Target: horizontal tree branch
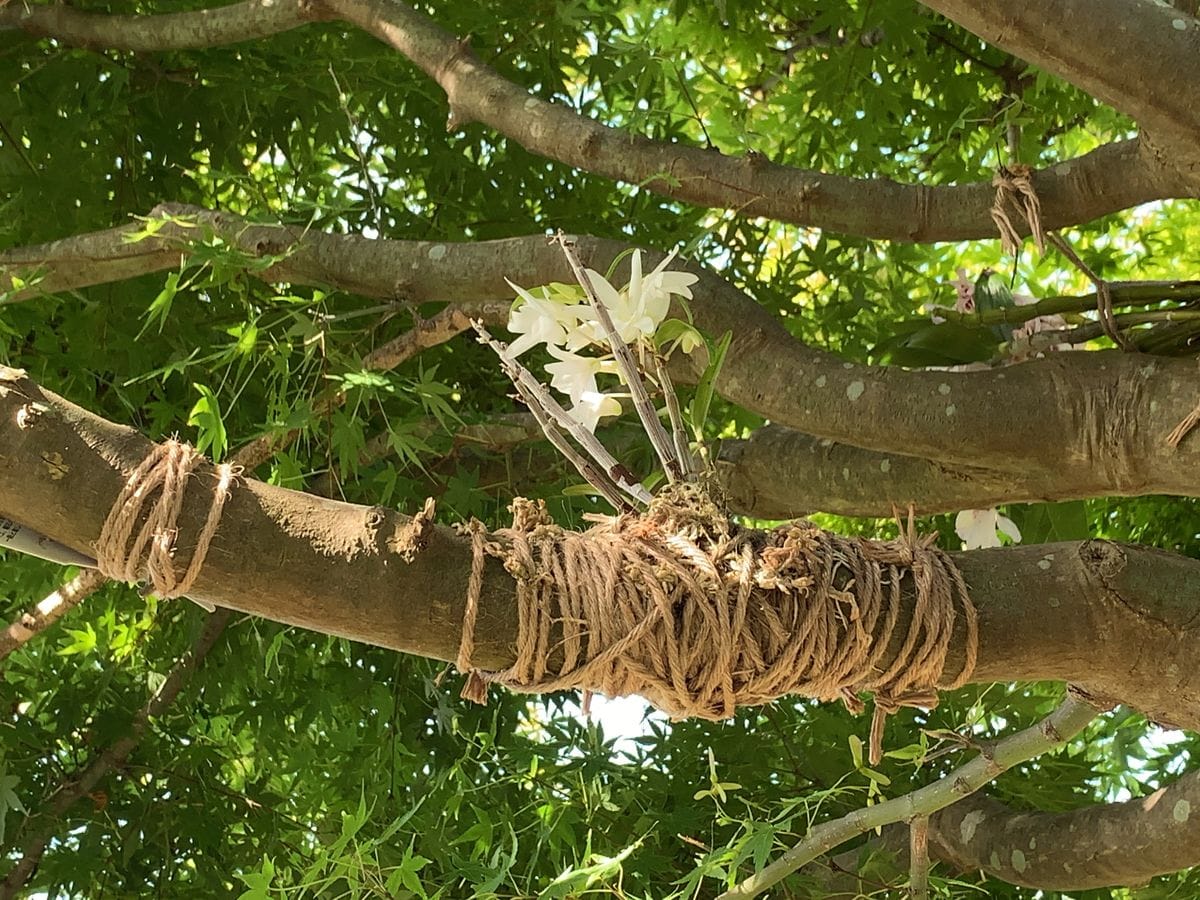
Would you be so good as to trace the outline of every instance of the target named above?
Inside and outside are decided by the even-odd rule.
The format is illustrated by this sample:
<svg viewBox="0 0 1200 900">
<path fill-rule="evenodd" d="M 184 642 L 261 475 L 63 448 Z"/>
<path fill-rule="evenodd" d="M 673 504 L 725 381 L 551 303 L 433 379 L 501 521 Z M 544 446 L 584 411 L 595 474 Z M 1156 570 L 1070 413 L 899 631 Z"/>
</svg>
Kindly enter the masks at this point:
<svg viewBox="0 0 1200 900">
<path fill-rule="evenodd" d="M 0 29 L 15 28 L 70 44 L 119 50 L 149 51 L 210 46 L 258 38 L 326 17 L 338 17 L 367 31 L 405 55 L 445 90 L 455 126 L 477 120 L 543 157 L 694 204 L 869 237 L 918 242 L 983 238 L 996 235 L 989 212 L 995 192 L 989 180 L 955 186 L 908 184 L 877 178 L 864 179 L 770 163 L 760 156 L 731 157 L 706 149 L 650 140 L 582 117 L 567 106 L 539 99 L 476 59 L 467 46 L 411 7 L 396 0 L 247 0 L 197 12 L 147 16 L 110 16 L 81 12 L 64 5 L 0 7 Z M 1078 224 L 1151 200 L 1197 196 L 1197 186 L 1133 140 L 1111 144 L 1033 174 L 1033 184 L 1041 199 L 1043 223 L 1049 228 Z"/>
<path fill-rule="evenodd" d="M 954 554 L 979 612 L 979 654 L 973 681 L 1068 680 L 1095 694 L 1118 698 L 1155 719 L 1190 728 L 1200 727 L 1200 640 L 1200 562 L 1167 553 L 1097 541 Z M 415 533 L 410 519 L 391 510 L 340 503 L 246 479 L 234 487 L 190 597 L 320 632 L 448 661 L 457 655 L 472 555 L 470 541 L 447 528 L 429 527 Z M 15 370 L 0 370 L 0 509 L 18 506 L 29 513 L 28 526 L 76 550 L 90 551 L 127 476 L 153 446 L 132 429 L 102 420 L 40 387 Z M 502 668 L 513 661 L 516 622 L 514 577 L 493 559 L 484 569 L 474 659 L 482 668 Z M 195 488 L 186 491 L 178 525 L 181 553 L 193 546 L 210 510 L 211 492 Z M 965 653 L 961 633 L 949 650 L 948 671 L 958 671 Z M 212 466 L 203 464 L 190 484 L 215 484 Z M 41 404 L 45 411 L 30 417 L 28 404 Z"/>
<path fill-rule="evenodd" d="M 1095 482 L 1088 486 L 1072 476 L 1083 474 L 1081 470 L 1049 478 L 942 464 L 914 457 L 887 455 L 817 438 L 779 426 L 766 425 L 745 438 L 720 440 L 714 455 L 716 475 L 731 512 L 760 519 L 791 519 L 818 512 L 849 516 L 890 517 L 898 507 L 925 515 L 1011 504 L 1069 500 L 1103 493 Z M 517 413 L 494 421 L 457 428 L 447 462 L 466 463 L 478 470 L 480 484 L 500 486 L 516 494 L 535 491 L 557 472 L 563 461 L 547 443 L 532 416 Z M 645 443 L 642 432 L 612 425 L 598 430 L 603 442 L 618 454 Z M 383 432 L 369 439 L 358 458 L 364 469 L 394 454 L 390 433 Z M 429 493 L 439 495 L 449 472 L 430 459 Z M 309 483 L 310 492 L 329 497 L 335 488 L 331 477 L 323 474 Z M 535 443 L 520 455 L 464 457 L 473 447 L 486 451 L 501 451 Z M 443 426 L 431 421 L 417 433 L 423 437 L 441 432 Z"/>
<path fill-rule="evenodd" d="M 930 845 L 932 854 L 958 871 L 982 870 L 1009 883 L 1048 890 L 1079 891 L 1114 886 L 1140 886 L 1157 876 L 1200 864 L 1200 772 L 1194 771 L 1145 797 L 1062 812 L 1016 811 L 989 797 L 980 796 L 938 813 L 931 822 Z"/>
<path fill-rule="evenodd" d="M 448 97 L 452 126 L 473 121 L 484 123 L 537 155 L 705 207 L 728 208 L 739 213 L 874 238 L 922 242 L 992 237 L 996 231 L 989 212 L 995 193 L 990 181 L 958 186 L 905 185 L 884 179 L 859 179 L 774 164 L 758 156 L 728 157 L 711 150 L 649 140 L 587 119 L 567 107 L 539 99 L 478 60 L 465 44 L 400 0 L 321 0 L 331 12 L 371 33 L 407 57 L 442 87 Z M 1168 173 L 1133 140 L 1107 146 L 1034 174 L 1034 186 L 1041 200 L 1042 221 L 1049 229 L 1082 222 L 1152 199 L 1196 195 L 1197 188 Z"/>
<path fill-rule="evenodd" d="M 155 15 L 123 15 L 82 11 L 64 3 L 33 4 L 19 1 L 0 7 L 0 31 L 17 29 L 34 36 L 52 38 L 64 44 L 89 48 L 146 52 L 213 47 L 258 39 L 299 27 L 324 17 L 322 9 L 311 0 L 247 0 L 227 6 Z"/>
<path fill-rule="evenodd" d="M 818 824 L 797 844 L 761 870 L 720 895 L 719 900 L 756 897 L 801 867 L 846 841 L 876 828 L 929 815 L 945 808 L 980 789 L 1016 765 L 1063 746 L 1097 716 L 1098 710 L 1084 700 L 1068 695 L 1049 717 L 1035 725 L 999 740 L 973 759 L 934 782 L 901 796 L 884 800 L 874 805 L 858 809 L 841 818 Z"/>
<path fill-rule="evenodd" d="M 915 371 L 850 363 L 795 341 L 765 309 L 709 269 L 687 265 L 699 278 L 690 307 L 698 326 L 712 336 L 734 335 L 717 387 L 725 398 L 800 432 L 763 438 L 764 446 L 789 447 L 794 460 L 823 458 L 811 488 L 790 472 L 779 487 L 792 495 L 773 506 L 772 514 L 817 509 L 864 513 L 892 500 L 930 511 L 990 505 L 1003 492 L 1014 501 L 1157 493 L 1193 496 L 1200 494 L 1200 440 L 1188 439 L 1174 449 L 1163 440 L 1200 400 L 1200 381 L 1193 361 L 1103 352 L 1063 353 L 1002 369 L 962 373 Z M 151 213 L 184 216 L 211 229 L 252 257 L 273 256 L 280 260 L 256 276 L 269 280 L 337 288 L 369 297 L 418 303 L 446 300 L 493 324 L 503 324 L 512 291 L 504 279 L 530 286 L 571 279 L 562 255 L 539 236 L 473 243 L 378 240 L 325 234 L 284 226 L 251 224 L 235 216 L 169 203 Z M 11 295 L 16 300 L 178 266 L 198 230 L 166 225 L 151 239 L 127 242 L 142 226 L 132 225 L 0 253 L 0 284 L 15 274 L 29 281 L 41 272 L 37 285 Z M 602 271 L 629 246 L 620 242 L 580 236 L 579 249 L 586 262 Z M 787 462 L 745 450 L 742 459 L 782 476 Z M 846 470 L 863 478 L 861 491 L 847 484 Z"/>
<path fill-rule="evenodd" d="M 1197 150 L 1197 138 L 1200 134 L 1200 111 L 1190 91 L 1166 89 L 1172 85 L 1191 85 L 1200 82 L 1200 20 L 1179 9 L 1151 0 L 1023 0 L 1000 3 L 982 3 L 977 0 L 921 0 L 925 4 L 985 40 L 1068 81 L 1135 119 L 1145 130 L 1146 136 L 1165 152 L 1163 163 L 1183 171 L 1193 184 L 1200 178 L 1200 154 Z"/>
<path fill-rule="evenodd" d="M 1157 876 L 1200 865 L 1200 817 L 1194 813 L 1200 803 L 1200 772 L 1189 772 L 1168 785 L 1142 797 L 1059 812 L 1014 809 L 985 794 L 971 795 L 929 817 L 929 855 L 953 873 L 982 871 L 1009 883 L 1049 891 L 1081 891 L 1108 887 L 1141 886 Z M 907 828 L 893 825 L 866 845 L 809 865 L 802 871 L 820 884 L 825 898 L 849 898 L 874 890 L 881 878 L 901 877 L 907 868 Z M 858 862 L 869 855 L 872 860 L 872 879 L 870 884 L 857 875 Z"/>
<path fill-rule="evenodd" d="M 923 515 L 1012 504 L 1049 502 L 1118 494 L 1102 472 L 1091 466 L 1068 467 L 1054 471 L 1031 464 L 1027 470 L 988 468 L 870 450 L 817 437 L 782 426 L 769 425 L 755 430 L 747 439 L 722 441 L 716 461 L 717 476 L 729 496 L 730 507 L 742 514 L 769 519 L 787 519 L 819 511 L 849 516 L 889 517 L 895 508 L 906 509 L 911 504 L 916 512 Z"/>
</svg>

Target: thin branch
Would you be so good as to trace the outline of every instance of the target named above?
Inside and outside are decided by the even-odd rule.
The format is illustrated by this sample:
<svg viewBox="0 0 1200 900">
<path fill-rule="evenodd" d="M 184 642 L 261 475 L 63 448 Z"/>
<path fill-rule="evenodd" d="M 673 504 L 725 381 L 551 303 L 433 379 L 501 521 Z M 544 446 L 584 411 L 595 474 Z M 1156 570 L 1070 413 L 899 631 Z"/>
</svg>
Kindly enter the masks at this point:
<svg viewBox="0 0 1200 900">
<path fill-rule="evenodd" d="M 423 351 L 447 342 L 470 327 L 470 317 L 461 306 L 448 306 L 433 317 L 420 321 L 411 329 L 379 347 L 364 357 L 362 363 L 364 370 L 383 371 L 395 368 Z M 299 436 L 301 429 L 294 428 L 280 434 L 267 434 L 259 436 L 243 446 L 234 454 L 232 462 L 246 470 L 254 469 L 288 446 Z M 313 403 L 314 415 L 323 416 L 345 404 L 347 393 L 335 388 L 316 398 Z"/>
<path fill-rule="evenodd" d="M 103 777 L 114 769 L 120 768 L 139 744 L 152 718 L 162 714 L 175 700 L 195 669 L 200 665 L 234 615 L 232 611 L 223 609 L 208 617 L 189 651 L 171 668 L 162 684 L 135 716 L 129 733 L 112 744 L 97 756 L 80 772 L 51 791 L 49 803 L 26 819 L 20 857 L 0 886 L 0 900 L 18 896 L 37 867 L 47 846 L 59 831 L 61 819 L 75 803 L 91 792 Z"/>
<path fill-rule="evenodd" d="M 8 625 L 0 635 L 0 660 L 5 658 L 56 622 L 77 605 L 97 590 L 106 582 L 106 578 L 96 570 L 90 569 L 81 572 L 21 614 L 19 618 Z"/>
<path fill-rule="evenodd" d="M 885 825 L 931 814 L 978 790 L 1012 767 L 1047 752 L 1061 748 L 1099 714 L 1095 707 L 1069 693 L 1057 709 L 1040 723 L 996 742 L 990 749 L 933 783 L 909 793 L 851 813 L 843 818 L 823 823 L 812 828 L 803 840 L 776 860 L 720 896 L 719 900 L 755 897 L 804 865 L 854 837 Z"/>
<path fill-rule="evenodd" d="M 561 247 L 575 277 L 585 293 L 615 357 L 620 376 L 628 386 L 635 409 L 670 482 L 675 483 L 682 475 L 682 464 L 676 456 L 675 447 L 662 425 L 647 392 L 638 367 L 628 346 L 618 333 L 607 308 L 599 296 L 576 251 L 574 242 L 560 234 L 556 240 Z"/>
<path fill-rule="evenodd" d="M 1048 297 L 1031 304 L 968 312 L 937 306 L 932 310 L 939 318 L 968 325 L 1021 324 L 1035 318 L 1048 315 L 1094 311 L 1101 302 L 1097 292 L 1082 295 Z M 1121 281 L 1108 283 L 1113 307 L 1138 307 L 1151 306 L 1166 302 L 1185 302 L 1200 299 L 1200 281 L 1184 280 L 1180 281 Z"/>
</svg>

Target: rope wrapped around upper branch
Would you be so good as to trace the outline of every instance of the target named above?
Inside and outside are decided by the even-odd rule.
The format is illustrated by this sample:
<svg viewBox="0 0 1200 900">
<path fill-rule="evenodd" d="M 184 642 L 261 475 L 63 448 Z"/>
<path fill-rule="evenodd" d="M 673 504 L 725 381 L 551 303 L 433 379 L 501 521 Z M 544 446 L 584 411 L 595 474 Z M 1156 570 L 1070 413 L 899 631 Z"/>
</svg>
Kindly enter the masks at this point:
<svg viewBox="0 0 1200 900">
<path fill-rule="evenodd" d="M 550 520 L 543 505 L 519 498 L 513 505 L 513 527 L 489 535 L 478 522 L 470 526 L 475 550 L 457 667 L 469 676 L 463 695 L 482 702 L 492 681 L 523 693 L 578 689 L 614 696 L 637 694 L 675 718 L 727 719 L 739 706 L 763 704 L 792 693 L 844 703 L 860 712 L 859 691 L 875 691 L 876 709 L 872 745 L 877 756 L 883 716 L 903 705 L 935 706 L 938 689 L 962 686 L 974 668 L 977 652 L 977 615 L 961 573 L 930 536 L 881 541 L 839 537 L 801 520 L 764 532 L 732 524 L 699 485 L 678 483 L 657 496 L 645 513 L 606 519 L 583 533 L 565 531 Z M 478 672 L 471 661 L 484 564 L 487 556 L 498 558 L 517 581 L 518 635 L 515 664 L 500 672 Z M 956 672 L 946 675 L 947 660 L 957 632 L 965 652 Z"/>
<path fill-rule="evenodd" d="M 128 478 L 107 517 L 95 547 L 98 568 L 106 577 L 124 582 L 146 581 L 155 595 L 165 599 L 184 595 L 194 583 L 202 567 L 210 544 L 216 532 L 230 487 L 237 474 L 234 467 L 224 463 L 217 467 L 217 477 L 209 511 L 187 565 L 180 574 L 175 564 L 178 517 L 183 507 L 184 494 L 193 471 L 203 458 L 194 448 L 175 440 L 168 440 L 154 448 Z"/>
</svg>

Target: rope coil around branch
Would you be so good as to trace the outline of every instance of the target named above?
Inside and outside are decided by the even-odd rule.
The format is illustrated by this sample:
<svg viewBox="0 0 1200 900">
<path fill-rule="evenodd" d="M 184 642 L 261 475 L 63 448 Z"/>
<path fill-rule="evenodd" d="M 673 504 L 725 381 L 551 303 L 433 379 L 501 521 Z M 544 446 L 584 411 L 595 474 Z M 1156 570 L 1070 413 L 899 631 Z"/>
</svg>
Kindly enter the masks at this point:
<svg viewBox="0 0 1200 900">
<path fill-rule="evenodd" d="M 936 706 L 938 689 L 962 686 L 974 670 L 978 640 L 977 615 L 961 573 L 945 553 L 932 546 L 933 537 L 873 541 L 832 535 L 803 520 L 765 532 L 741 528 L 729 521 L 696 485 L 675 485 L 654 500 L 646 514 L 607 519 L 584 533 L 567 532 L 553 523 L 542 504 L 520 499 L 513 503 L 513 527 L 489 535 L 478 522 L 468 527 L 475 550 L 457 665 L 469 677 L 462 695 L 484 703 L 488 683 L 498 683 L 520 693 L 576 689 L 613 696 L 638 694 L 674 718 L 724 719 L 739 706 L 763 704 L 792 693 L 846 703 L 855 713 L 864 709 L 858 691 L 876 692 L 871 757 L 878 758 L 884 716 L 902 706 Z M 484 566 L 487 556 L 498 558 L 517 581 L 518 632 L 515 663 L 504 671 L 480 672 L 471 663 Z M 959 627 L 965 636 L 963 665 L 952 676 L 945 673 L 950 648 Z"/>
<path fill-rule="evenodd" d="M 993 178 L 993 185 L 997 190 L 990 214 L 1000 234 L 1003 253 L 1015 256 L 1020 252 L 1022 238 L 1010 216 L 1010 207 L 1028 223 L 1035 244 L 1040 254 L 1045 252 L 1045 236 L 1040 219 L 1041 211 L 1040 202 L 1032 181 L 1033 169 L 1026 165 L 1014 164 L 1010 166 L 1000 165 Z"/>
<path fill-rule="evenodd" d="M 207 517 L 187 565 L 180 575 L 175 566 L 177 523 L 190 477 L 203 457 L 188 444 L 170 440 L 156 446 L 130 475 L 108 514 L 95 547 L 98 568 L 107 578 L 127 582 L 146 581 L 154 594 L 165 599 L 181 596 L 191 588 L 201 570 L 236 473 L 233 466 L 224 463 L 217 467 L 217 481 Z"/>
<path fill-rule="evenodd" d="M 1097 294 L 1097 312 L 1102 329 L 1118 348 L 1130 352 L 1135 349 L 1116 324 L 1110 285 L 1091 268 L 1082 259 L 1059 234 L 1045 231 L 1042 223 L 1040 202 L 1033 184 L 1033 169 L 1024 164 L 1013 164 L 1008 166 L 1000 165 L 993 178 L 996 194 L 990 213 L 999 231 L 1003 252 L 1016 257 L 1020 251 L 1022 239 L 1010 215 L 1010 208 L 1024 218 L 1039 252 L 1044 255 L 1046 242 L 1052 243 L 1093 285 Z"/>
</svg>

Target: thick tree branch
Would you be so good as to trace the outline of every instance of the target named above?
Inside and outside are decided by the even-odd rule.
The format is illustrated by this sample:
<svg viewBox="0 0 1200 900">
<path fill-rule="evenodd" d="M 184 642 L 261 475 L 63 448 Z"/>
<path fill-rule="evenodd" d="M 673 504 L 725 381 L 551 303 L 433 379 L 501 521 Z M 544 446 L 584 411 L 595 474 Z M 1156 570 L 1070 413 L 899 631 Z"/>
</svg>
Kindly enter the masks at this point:
<svg viewBox="0 0 1200 900">
<path fill-rule="evenodd" d="M 408 5 L 397 0 L 322 0 L 328 9 L 397 49 L 438 83 L 447 94 L 453 126 L 476 120 L 515 140 L 530 151 L 580 169 L 638 185 L 673 198 L 708 207 L 729 208 L 743 214 L 870 237 L 923 242 L 988 237 L 995 234 L 989 211 L 995 193 L 990 181 L 958 186 L 903 185 L 883 179 L 864 180 L 778 165 L 754 156 L 733 159 L 705 149 L 648 140 L 585 118 L 565 106 L 536 98 L 475 58 L 467 46 Z M 1172 178 L 1141 152 L 1136 140 L 1111 145 L 1036 174 L 1034 181 L 1048 229 L 1085 221 L 1154 198 L 1195 195 L 1195 188 Z"/>
<path fill-rule="evenodd" d="M 1200 155 L 1195 148 L 1200 131 L 1200 111 L 1190 90 L 1172 90 L 1173 85 L 1193 85 L 1200 82 L 1200 21 L 1184 12 L 1153 0 L 1023 0 L 1019 2 L 983 3 L 972 0 L 922 0 L 925 4 L 987 41 L 1071 82 L 1138 121 L 1155 144 L 1170 154 L 1164 162 L 1185 172 L 1193 185 L 1200 176 Z"/>
<path fill-rule="evenodd" d="M 83 11 L 61 3 L 37 4 L 15 2 L 0 8 L 0 30 L 17 29 L 35 36 L 52 38 L 65 44 L 90 48 L 145 52 L 212 47 L 259 39 L 323 19 L 321 8 L 309 0 L 244 0 L 228 6 L 156 15 L 118 15 Z"/>
<path fill-rule="evenodd" d="M 690 266 L 700 276 L 691 308 L 699 328 L 716 337 L 729 330 L 734 338 L 717 388 L 727 399 L 810 436 L 762 438 L 790 446 L 797 459 L 824 457 L 815 481 L 829 494 L 829 502 L 811 503 L 813 495 L 792 472 L 781 487 L 796 494 L 774 507 L 773 514 L 820 508 L 862 512 L 880 509 L 857 504 L 913 501 L 926 511 L 987 505 L 1002 491 L 1016 501 L 1156 493 L 1192 496 L 1200 494 L 1200 439 L 1187 439 L 1175 450 L 1163 440 L 1194 406 L 1200 390 L 1193 361 L 1110 353 L 1065 353 L 999 370 L 963 373 L 925 372 L 853 364 L 798 342 L 748 296 L 707 269 Z M 466 304 L 469 313 L 502 325 L 504 306 L 513 295 L 504 278 L 529 286 L 571 279 L 560 253 L 540 236 L 454 244 L 327 235 L 284 226 L 252 225 L 237 217 L 181 205 L 165 205 L 154 212 L 189 216 L 253 257 L 271 255 L 280 259 L 258 277 L 299 284 L 331 286 L 374 298 Z M 129 226 L 0 253 L 0 277 L 43 275 L 35 287 L 12 296 L 17 299 L 178 266 L 197 230 L 167 225 L 154 237 L 130 244 L 125 239 L 140 226 Z M 628 246 L 618 241 L 578 238 L 584 260 L 601 271 Z M 862 493 L 852 490 L 845 471 L 862 475 Z M 918 489 L 942 480 L 927 500 Z M 761 454 L 757 464 L 782 470 Z"/>
<path fill-rule="evenodd" d="M 217 45 L 262 37 L 329 14 L 358 26 L 401 52 L 446 90 L 454 125 L 478 120 L 539 155 L 690 203 L 858 235 L 904 241 L 960 240 L 994 236 L 989 210 L 995 193 L 989 181 L 955 186 L 910 185 L 883 179 L 860 179 L 770 163 L 758 156 L 728 157 L 707 149 L 650 140 L 586 119 L 564 105 L 542 101 L 476 59 L 467 46 L 408 5 L 394 0 L 287 0 L 279 3 L 248 0 L 200 12 L 150 16 L 105 16 L 80 12 L 63 5 L 0 8 L 0 25 L 78 45 L 140 51 Z M 1137 141 L 1123 141 L 1036 173 L 1033 181 L 1042 203 L 1043 223 L 1050 229 L 1079 223 L 1150 200 L 1197 196 L 1197 186 L 1144 150 Z"/>
<path fill-rule="evenodd" d="M 935 857 L 960 871 L 982 870 L 1006 882 L 1045 890 L 1078 891 L 1111 886 L 1140 886 L 1156 876 L 1200 864 L 1200 772 L 1193 772 L 1146 797 L 1057 813 L 1016 811 L 989 797 L 979 796 L 938 813 L 931 822 L 930 847 Z"/>
<path fill-rule="evenodd" d="M 730 499 L 731 508 L 743 514 L 768 519 L 793 518 L 817 511 L 850 516 L 890 516 L 894 508 L 912 507 L 922 515 L 1019 503 L 1034 503 L 1116 495 L 1113 485 L 1102 471 L 1090 466 L 1071 466 L 1055 472 L 1032 463 L 1026 470 L 988 468 L 870 450 L 819 438 L 783 426 L 769 425 L 755 431 L 746 439 L 721 442 L 716 470 Z M 1190 492 L 1200 491 L 1200 482 Z"/>
<path fill-rule="evenodd" d="M 974 681 L 1068 680 L 1098 695 L 1118 697 L 1158 720 L 1193 728 L 1200 726 L 1200 613 L 1200 562 L 1152 550 L 1093 541 L 955 554 L 979 612 L 979 654 Z M 408 518 L 389 510 L 339 503 L 246 479 L 233 489 L 192 597 L 296 626 L 447 661 L 457 654 L 472 554 L 469 541 L 442 527 L 414 528 Z M 81 552 L 92 547 L 129 471 L 144 459 L 152 445 L 133 430 L 97 418 L 7 369 L 0 404 L 0 509 L 16 505 L 30 512 L 28 526 Z M 474 656 L 480 668 L 501 668 L 512 662 L 516 623 L 514 577 L 492 560 L 484 571 Z M 179 546 L 192 547 L 208 513 L 210 493 L 196 488 L 187 491 L 179 521 Z M 948 671 L 961 666 L 965 647 L 958 640 L 950 649 Z M 209 484 L 213 469 L 205 465 L 191 483 Z M 31 402 L 46 407 L 40 415 L 19 414 Z"/>
</svg>

